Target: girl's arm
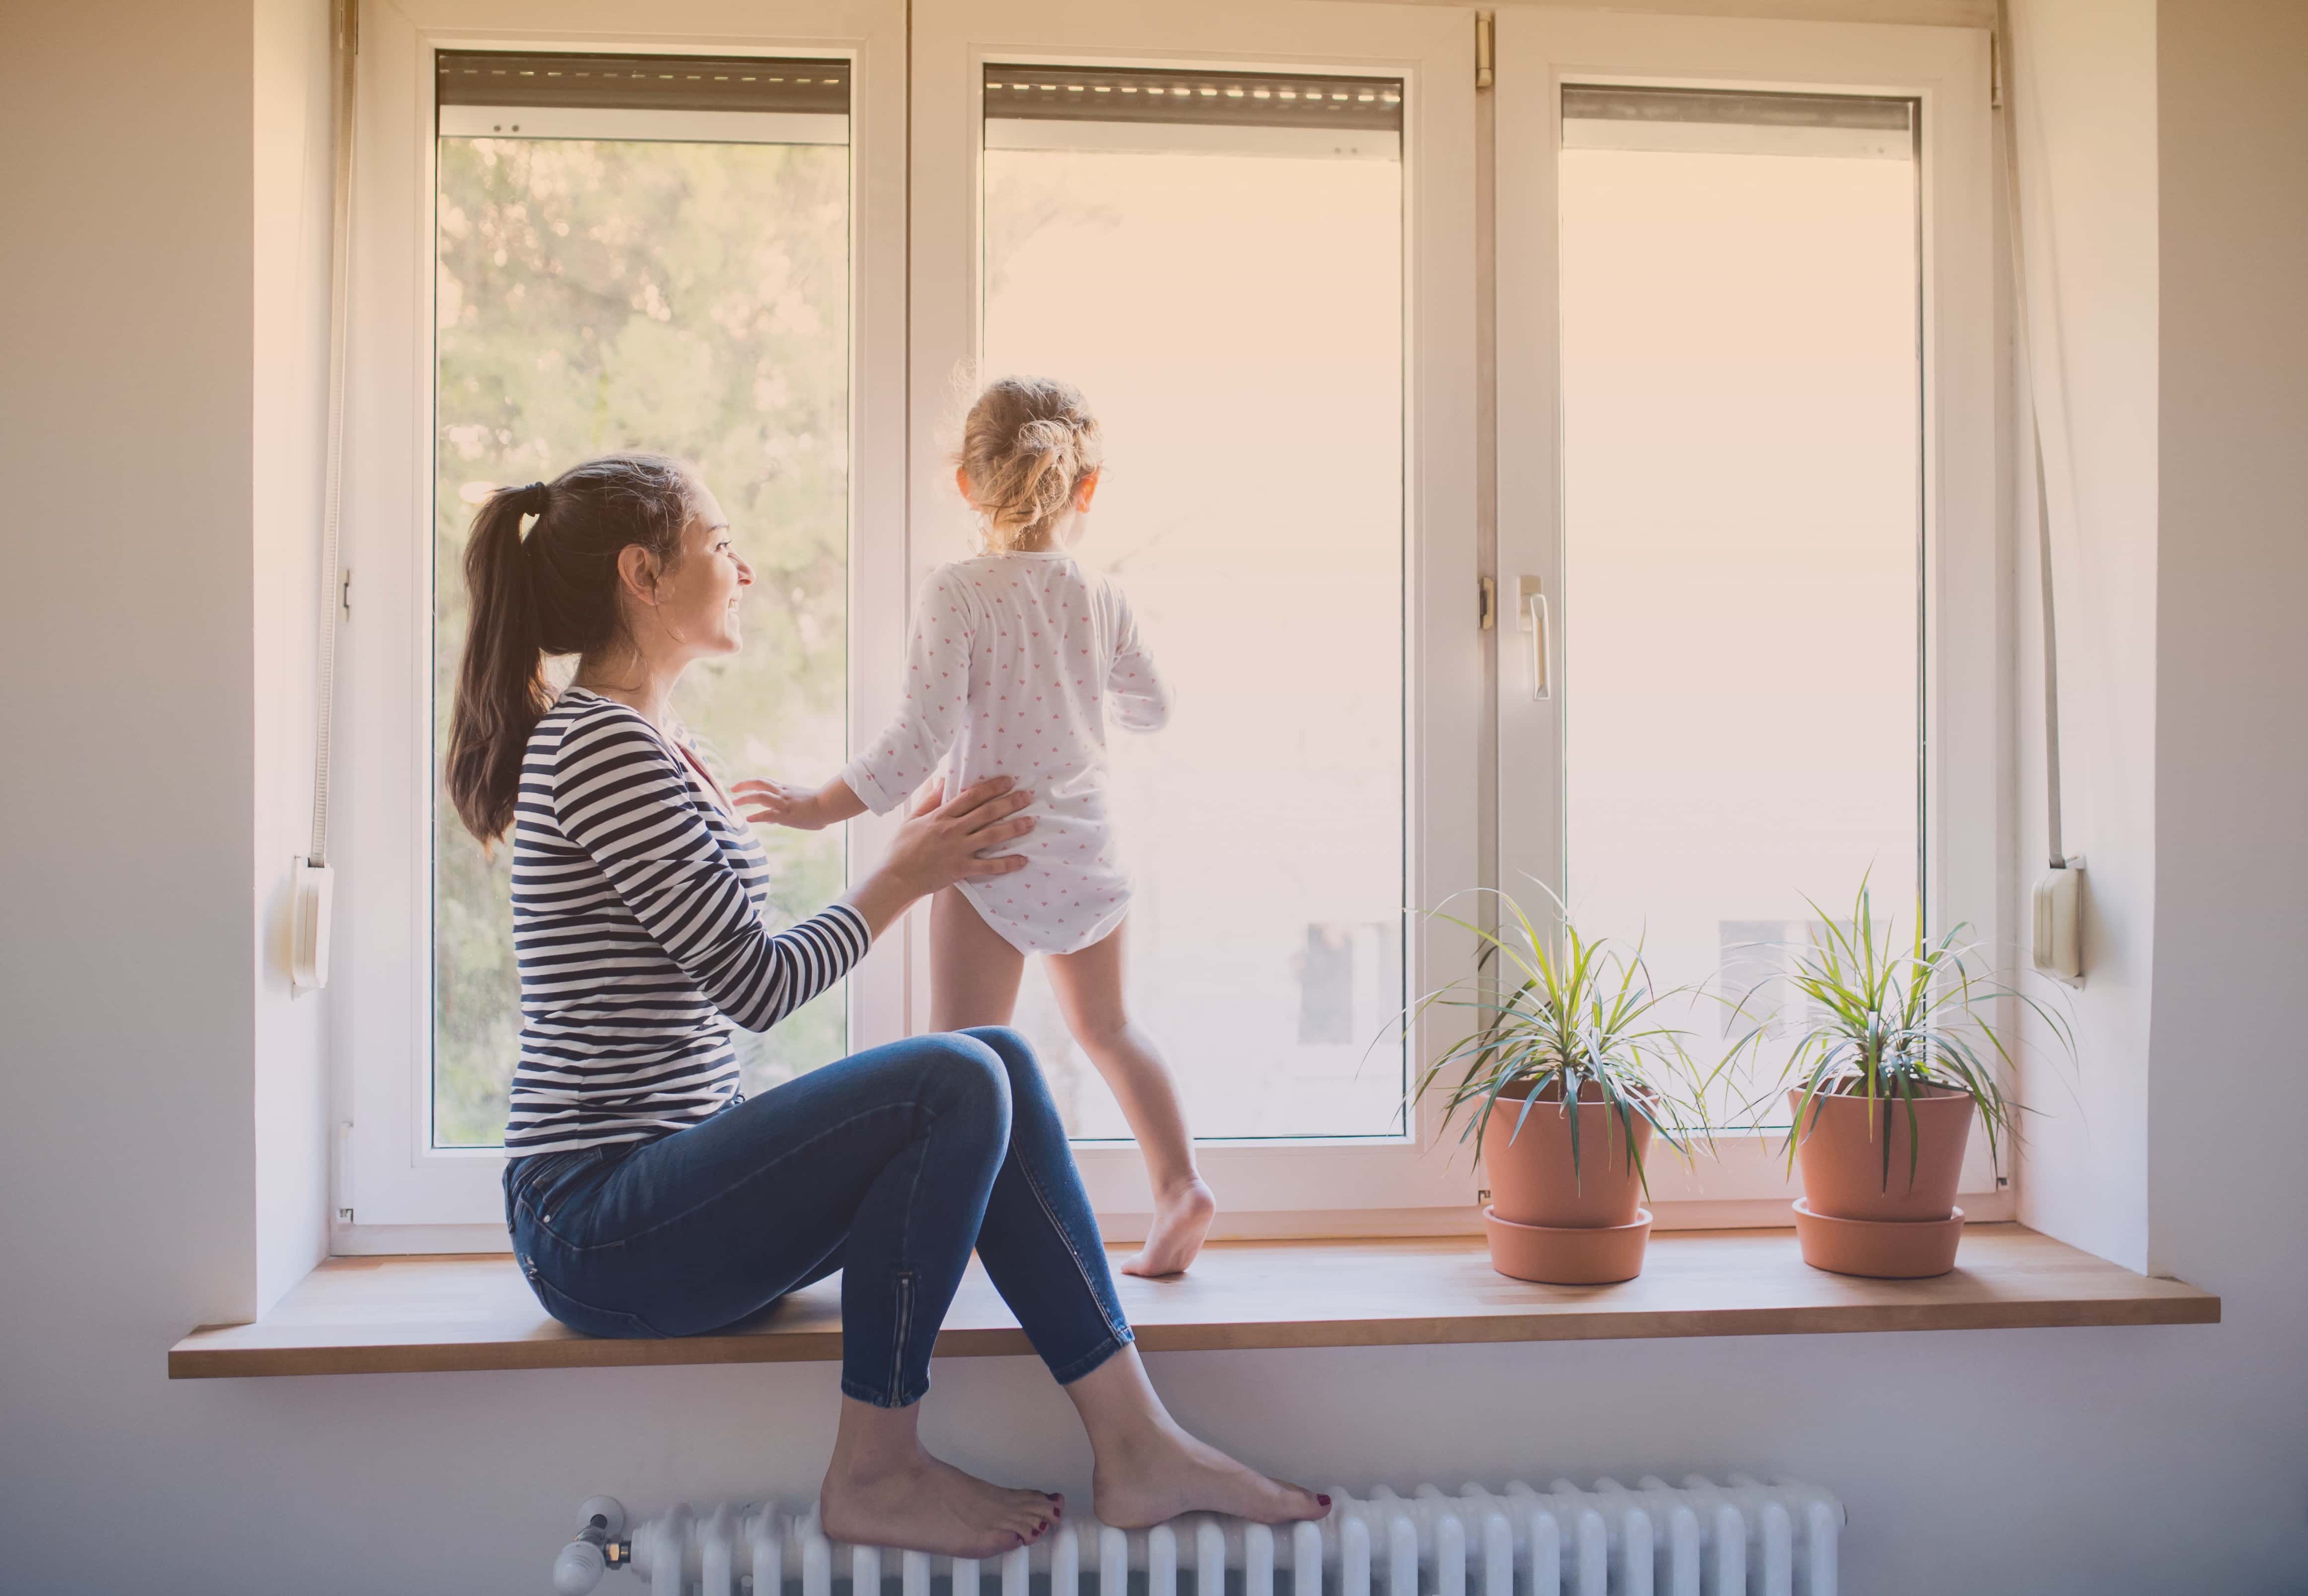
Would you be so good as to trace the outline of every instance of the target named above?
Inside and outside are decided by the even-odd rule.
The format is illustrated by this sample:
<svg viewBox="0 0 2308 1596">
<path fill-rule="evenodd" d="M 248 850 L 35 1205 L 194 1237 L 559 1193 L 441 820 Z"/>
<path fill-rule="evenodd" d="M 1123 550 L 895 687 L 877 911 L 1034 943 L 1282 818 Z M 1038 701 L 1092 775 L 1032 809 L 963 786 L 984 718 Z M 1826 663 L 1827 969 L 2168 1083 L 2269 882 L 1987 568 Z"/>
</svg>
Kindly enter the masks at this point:
<svg viewBox="0 0 2308 1596">
<path fill-rule="evenodd" d="M 1141 732 L 1158 731 L 1167 724 L 1172 707 L 1171 693 L 1139 630 L 1126 596 L 1117 585 L 1109 589 L 1114 608 L 1115 658 L 1106 684 L 1111 719 L 1123 729 Z"/>
<path fill-rule="evenodd" d="M 931 575 L 917 604 L 902 704 L 890 724 L 815 797 L 833 809 L 855 815 L 860 807 L 880 815 L 899 806 L 933 774 L 959 734 L 967 706 L 975 610 L 964 576 L 948 567 Z"/>
<path fill-rule="evenodd" d="M 904 702 L 895 719 L 835 779 L 814 789 L 758 779 L 736 783 L 731 791 L 748 820 L 815 831 L 868 811 L 884 814 L 926 781 L 957 736 L 966 704 L 972 631 L 971 614 L 960 577 L 948 571 L 934 573 L 917 604 Z"/>
<path fill-rule="evenodd" d="M 751 779 L 733 784 L 730 793 L 747 820 L 814 832 L 865 813 L 866 806 L 839 776 L 818 789 L 790 786 L 762 779 Z"/>
</svg>

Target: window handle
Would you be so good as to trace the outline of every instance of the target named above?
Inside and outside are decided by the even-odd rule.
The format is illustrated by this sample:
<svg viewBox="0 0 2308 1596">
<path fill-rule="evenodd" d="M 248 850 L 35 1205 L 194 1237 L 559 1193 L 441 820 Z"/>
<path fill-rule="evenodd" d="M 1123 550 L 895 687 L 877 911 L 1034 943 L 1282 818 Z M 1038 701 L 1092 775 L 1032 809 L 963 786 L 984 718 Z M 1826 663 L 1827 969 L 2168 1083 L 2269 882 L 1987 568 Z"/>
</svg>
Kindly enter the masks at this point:
<svg viewBox="0 0 2308 1596">
<path fill-rule="evenodd" d="M 1518 582 L 1519 627 L 1531 640 L 1530 653 L 1531 697 L 1535 703 L 1551 698 L 1551 684 L 1548 670 L 1550 628 L 1548 605 L 1539 578 L 1524 574 Z"/>
</svg>

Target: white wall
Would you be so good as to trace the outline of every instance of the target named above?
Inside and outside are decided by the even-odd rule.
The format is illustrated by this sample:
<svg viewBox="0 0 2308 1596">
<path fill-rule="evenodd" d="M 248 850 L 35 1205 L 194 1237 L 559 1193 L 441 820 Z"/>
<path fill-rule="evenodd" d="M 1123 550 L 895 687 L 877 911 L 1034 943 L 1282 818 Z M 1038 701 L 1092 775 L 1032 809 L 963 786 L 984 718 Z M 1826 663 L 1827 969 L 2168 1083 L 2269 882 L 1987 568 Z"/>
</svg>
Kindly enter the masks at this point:
<svg viewBox="0 0 2308 1596">
<path fill-rule="evenodd" d="M 311 485 L 253 435 L 280 421 L 311 435 L 310 315 L 260 334 L 253 237 L 301 238 L 297 304 L 314 290 L 310 224 L 256 220 L 311 184 L 257 151 L 296 116 L 256 97 L 314 96 L 313 12 L 301 6 L 106 3 L 15 12 L 0 63 L 1 455 L 8 566 L 0 787 L 5 1110 L 0 1124 L 0 1590 L 393 1592 L 538 1590 L 579 1498 L 606 1488 L 636 1505 L 811 1489 L 831 1429 L 833 1371 L 814 1367 L 168 1384 L 162 1354 L 187 1325 L 244 1312 L 258 1298 L 253 1153 L 261 1049 L 293 1080 L 307 1020 L 250 977 L 271 852 L 296 847 L 301 702 L 259 673 L 259 656 L 295 662 L 308 574 L 257 569 L 289 558 Z M 1750 1466 L 1821 1480 L 1851 1504 L 1847 1587 L 1873 1593 L 2296 1590 L 2308 1557 L 2307 1249 L 2281 1187 L 2299 1050 L 2285 996 L 2302 890 L 2303 719 L 2280 694 L 2301 678 L 2299 463 L 2282 451 L 2308 427 L 2308 336 L 2283 289 L 2308 278 L 2298 10 L 2233 0 L 2160 34 L 2162 542 L 2156 787 L 2153 1260 L 2226 1296 L 2222 1327 L 1168 1356 L 1153 1366 L 1184 1419 L 1262 1463 L 1321 1482 Z M 1038 1367 L 1006 1359 L 940 1365 L 928 1428 L 965 1465 L 1081 1490 L 1087 1459 Z M 2254 1094 L 2234 1117 L 2193 1074 L 2209 1065 Z M 73 74 L 113 73 L 98 116 Z M 2112 554 L 2133 580 L 2156 542 Z"/>
<path fill-rule="evenodd" d="M 7 624 L 0 626 L 0 906 L 9 1104 L 0 1117 L 0 1165 L 9 1195 L 0 1342 L 11 1350 L 5 1402 L 47 1393 L 59 1356 L 124 1373 L 181 1319 L 245 1313 L 254 1302 L 251 804 L 253 718 L 251 47 L 246 6 L 150 4 L 9 8 L 0 65 L 0 479 L 5 482 Z M 41 1408 L 27 1428 L 2 1425 L 9 1466 L 62 1445 L 71 1410 Z"/>
<path fill-rule="evenodd" d="M 2308 8 L 2293 0 L 2174 0 L 2164 6 L 2158 47 L 2161 324 L 2155 979 L 2149 1156 L 2151 1265 L 2191 1278 L 2252 1280 L 2228 1312 L 2238 1349 L 2257 1349 L 2226 1403 L 2235 1445 L 2282 1447 L 2291 1468 L 2262 1497 L 2298 1524 L 2308 1454 L 2308 1367 L 2300 1339 L 2308 1319 L 2308 1229 L 2298 1222 L 2299 1125 L 2287 1107 L 2308 1069 L 2308 1037 L 2297 1016 L 2302 968 L 2308 963 L 2308 719 L 2300 699 L 2308 677 Z"/>
<path fill-rule="evenodd" d="M 2063 720 L 2065 850 L 2086 858 L 2088 984 L 2078 993 L 2031 979 L 2029 990 L 2072 1017 L 2080 1063 L 2071 1068 L 2036 1026 L 2020 1095 L 2043 1114 L 2027 1123 L 2020 1210 L 2024 1221 L 2139 1270 L 2147 1264 L 2149 1053 L 2154 914 L 2157 486 L 2157 19 L 2154 0 L 2019 0 L 2013 10 L 2024 227 L 2054 548 Z M 2033 481 L 2023 432 L 2015 438 L 2020 604 L 2020 893 L 2048 861 L 2042 789 L 2041 637 Z"/>
</svg>

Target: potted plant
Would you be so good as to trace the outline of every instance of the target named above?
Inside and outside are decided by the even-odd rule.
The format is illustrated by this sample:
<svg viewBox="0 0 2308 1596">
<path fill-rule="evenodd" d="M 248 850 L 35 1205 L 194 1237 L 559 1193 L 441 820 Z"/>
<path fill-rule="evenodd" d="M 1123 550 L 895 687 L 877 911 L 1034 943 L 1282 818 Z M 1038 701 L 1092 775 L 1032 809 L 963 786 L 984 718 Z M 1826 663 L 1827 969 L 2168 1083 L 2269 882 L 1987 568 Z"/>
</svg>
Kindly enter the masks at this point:
<svg viewBox="0 0 2308 1596">
<path fill-rule="evenodd" d="M 1804 1261 L 1825 1271 L 1881 1278 L 1922 1278 L 1953 1269 L 1964 1217 L 1954 1200 L 1972 1123 L 1982 1125 L 1995 1168 L 2014 1134 L 2019 1107 L 2003 1091 L 1995 1065 L 2013 1062 L 2002 1035 L 1981 1009 L 2013 998 L 2044 1019 L 2072 1057 L 2072 1039 L 2064 1022 L 2030 996 L 1985 977 L 1961 925 L 1933 942 L 1918 930 L 1904 947 L 1873 920 L 1869 889 L 1863 878 L 1850 921 L 1839 925 L 1821 914 L 1809 947 L 1796 952 L 1787 980 L 1812 1018 L 1800 1027 L 1779 1080 L 1792 1117 L 1786 1146 L 1791 1165 L 1800 1165 L 1804 1195 L 1793 1205 Z M 1760 1026 L 1741 1040 L 1742 1049 L 1762 1035 Z"/>
<path fill-rule="evenodd" d="M 1631 1280 L 1641 1271 L 1652 1218 L 1640 1202 L 1649 1193 L 1644 1165 L 1655 1136 L 1684 1155 L 1699 1122 L 1697 1077 L 1677 1031 L 1655 1017 L 1661 1005 L 1686 989 L 1654 992 L 1639 947 L 1630 955 L 1583 936 L 1556 904 L 1561 943 L 1542 936 L 1513 900 L 1501 893 L 1501 934 L 1441 913 L 1482 943 L 1477 974 L 1426 996 L 1416 1012 L 1439 1005 L 1472 1009 L 1481 1017 L 1475 1030 L 1449 1047 L 1423 1074 L 1420 1091 L 1455 1073 L 1445 1100 L 1445 1124 L 1467 1111 L 1461 1141 L 1472 1138 L 1492 1200 L 1483 1212 L 1494 1268 L 1513 1278 L 1559 1284 L 1593 1284 Z"/>
</svg>

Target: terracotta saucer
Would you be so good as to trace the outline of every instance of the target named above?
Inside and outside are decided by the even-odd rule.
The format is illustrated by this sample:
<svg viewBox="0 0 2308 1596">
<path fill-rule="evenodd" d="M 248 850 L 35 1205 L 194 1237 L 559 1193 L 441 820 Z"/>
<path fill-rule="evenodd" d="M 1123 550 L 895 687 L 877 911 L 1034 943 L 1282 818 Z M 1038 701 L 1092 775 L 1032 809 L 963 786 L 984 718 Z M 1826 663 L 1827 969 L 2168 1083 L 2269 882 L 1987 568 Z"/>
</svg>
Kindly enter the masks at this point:
<svg viewBox="0 0 2308 1596">
<path fill-rule="evenodd" d="M 1824 1271 L 1869 1278 L 1909 1279 L 1939 1276 L 1953 1270 L 1964 1221 L 1963 1211 L 1957 1206 L 1947 1219 L 1918 1221 L 1872 1221 L 1839 1218 L 1813 1212 L 1803 1198 L 1793 1203 L 1798 1240 L 1804 1263 Z"/>
<path fill-rule="evenodd" d="M 1648 1210 L 1638 1208 L 1635 1221 L 1624 1226 L 1564 1228 L 1528 1225 L 1499 1218 L 1489 1205 L 1483 1210 L 1494 1269 L 1510 1277 L 1543 1283 L 1574 1285 L 1614 1283 L 1634 1278 L 1641 1271 L 1653 1217 Z"/>
</svg>

